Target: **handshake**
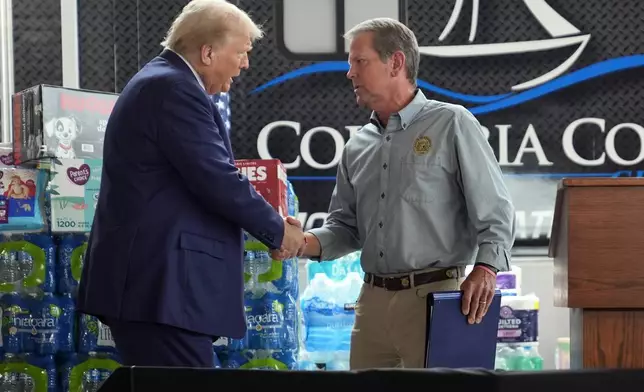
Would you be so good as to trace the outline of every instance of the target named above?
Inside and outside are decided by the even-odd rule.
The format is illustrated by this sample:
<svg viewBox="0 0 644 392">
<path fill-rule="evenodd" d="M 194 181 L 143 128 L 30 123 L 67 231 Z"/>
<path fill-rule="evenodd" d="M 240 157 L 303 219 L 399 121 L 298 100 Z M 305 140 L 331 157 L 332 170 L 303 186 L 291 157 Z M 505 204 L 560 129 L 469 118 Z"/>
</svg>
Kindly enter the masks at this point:
<svg viewBox="0 0 644 392">
<path fill-rule="evenodd" d="M 276 260 L 282 260 L 302 256 L 306 247 L 306 239 L 303 232 L 301 224 L 296 218 L 290 216 L 284 219 L 284 234 L 281 247 L 280 249 L 273 250 L 271 253 L 272 258 Z"/>
</svg>

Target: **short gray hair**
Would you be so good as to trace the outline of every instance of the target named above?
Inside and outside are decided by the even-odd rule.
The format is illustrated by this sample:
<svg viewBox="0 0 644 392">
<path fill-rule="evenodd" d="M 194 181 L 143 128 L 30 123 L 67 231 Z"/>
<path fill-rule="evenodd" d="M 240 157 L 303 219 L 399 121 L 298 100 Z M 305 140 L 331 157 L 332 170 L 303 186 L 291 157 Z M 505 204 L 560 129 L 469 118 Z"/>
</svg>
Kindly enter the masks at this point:
<svg viewBox="0 0 644 392">
<path fill-rule="evenodd" d="M 344 36 L 347 39 L 352 39 L 362 33 L 373 32 L 373 45 L 380 58 L 383 62 L 387 61 L 396 51 L 400 51 L 405 55 L 407 78 L 415 86 L 418 75 L 420 56 L 417 40 L 414 34 L 409 28 L 399 21 L 389 18 L 373 18 L 360 23 L 348 31 Z"/>
<path fill-rule="evenodd" d="M 181 54 L 200 49 L 202 45 L 222 45 L 231 33 L 239 33 L 248 34 L 252 43 L 264 36 L 261 28 L 250 18 L 248 14 L 234 5 L 224 0 L 191 0 L 183 9 L 173 22 L 164 40 L 161 45 Z"/>
</svg>

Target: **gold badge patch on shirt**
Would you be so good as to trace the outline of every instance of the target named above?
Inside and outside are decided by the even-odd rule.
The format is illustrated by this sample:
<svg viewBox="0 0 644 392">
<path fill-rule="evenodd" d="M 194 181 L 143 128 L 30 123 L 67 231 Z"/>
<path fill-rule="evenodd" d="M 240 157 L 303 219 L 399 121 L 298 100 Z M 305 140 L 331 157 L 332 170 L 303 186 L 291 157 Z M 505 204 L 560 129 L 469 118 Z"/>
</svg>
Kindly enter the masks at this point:
<svg viewBox="0 0 644 392">
<path fill-rule="evenodd" d="M 414 143 L 414 153 L 417 155 L 423 155 L 427 154 L 430 150 L 432 146 L 431 140 L 429 137 L 425 136 L 421 136 L 416 139 Z"/>
</svg>

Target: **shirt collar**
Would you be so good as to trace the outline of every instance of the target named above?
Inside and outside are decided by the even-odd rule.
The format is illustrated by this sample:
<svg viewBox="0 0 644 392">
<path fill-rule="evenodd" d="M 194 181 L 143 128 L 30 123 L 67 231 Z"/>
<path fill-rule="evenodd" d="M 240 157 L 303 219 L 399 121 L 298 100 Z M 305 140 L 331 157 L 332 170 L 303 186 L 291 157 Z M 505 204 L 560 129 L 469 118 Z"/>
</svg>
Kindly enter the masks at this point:
<svg viewBox="0 0 644 392">
<path fill-rule="evenodd" d="M 420 89 L 416 89 L 415 95 L 411 102 L 397 113 L 393 113 L 392 116 L 397 116 L 399 117 L 402 129 L 406 129 L 411 123 L 414 118 L 422 109 L 426 104 L 428 100 L 424 94 Z M 370 118 L 370 122 L 379 127 L 384 128 L 380 122 L 377 115 L 375 111 L 372 111 Z"/>
<path fill-rule="evenodd" d="M 174 53 L 184 61 L 188 66 L 203 89 L 205 90 L 205 86 L 201 78 L 191 64 L 180 54 L 174 51 L 172 52 Z"/>
</svg>

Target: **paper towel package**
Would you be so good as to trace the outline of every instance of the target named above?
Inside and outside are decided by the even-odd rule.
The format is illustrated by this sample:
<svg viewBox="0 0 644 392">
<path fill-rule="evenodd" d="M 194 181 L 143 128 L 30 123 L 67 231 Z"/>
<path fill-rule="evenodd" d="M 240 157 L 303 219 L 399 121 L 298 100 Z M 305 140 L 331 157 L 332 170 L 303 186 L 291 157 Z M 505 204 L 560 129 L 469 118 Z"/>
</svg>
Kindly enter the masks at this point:
<svg viewBox="0 0 644 392">
<path fill-rule="evenodd" d="M 118 97 L 117 94 L 59 87 L 46 85 L 38 85 L 14 94 L 12 98 L 13 112 L 13 147 L 16 164 L 21 164 L 44 158 L 74 159 L 76 158 L 101 159 L 103 154 L 103 143 L 107 121 Z"/>
<path fill-rule="evenodd" d="M 61 159 L 59 164 L 53 162 L 51 170 L 50 190 L 51 196 L 51 228 L 53 233 L 89 232 L 92 224 L 98 198 L 102 171 L 102 159 Z"/>
<path fill-rule="evenodd" d="M 538 329 L 539 299 L 535 294 L 521 296 L 503 296 L 501 302 L 500 314 L 497 339 L 498 343 L 515 343 L 538 342 Z"/>
</svg>

